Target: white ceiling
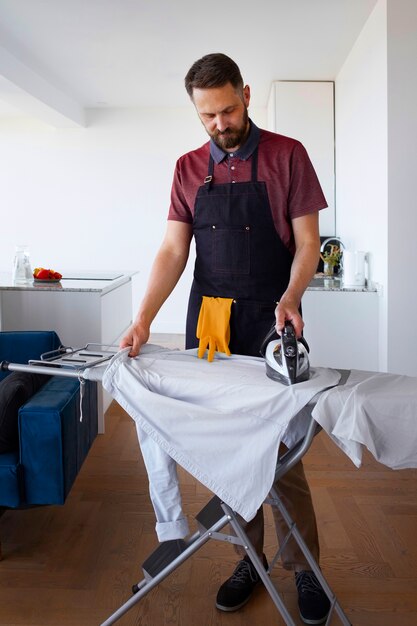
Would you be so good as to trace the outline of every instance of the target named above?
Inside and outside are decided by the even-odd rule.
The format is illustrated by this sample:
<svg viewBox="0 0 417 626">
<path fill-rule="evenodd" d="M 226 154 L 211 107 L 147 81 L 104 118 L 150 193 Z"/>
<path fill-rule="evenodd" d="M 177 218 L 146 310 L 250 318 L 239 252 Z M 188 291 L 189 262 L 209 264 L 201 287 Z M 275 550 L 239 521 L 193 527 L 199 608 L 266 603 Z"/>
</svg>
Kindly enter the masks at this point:
<svg viewBox="0 0 417 626">
<path fill-rule="evenodd" d="M 76 108 L 148 106 L 181 106 L 188 103 L 182 79 L 192 63 L 206 53 L 221 51 L 233 57 L 239 65 L 245 81 L 252 86 L 252 106 L 266 106 L 270 83 L 273 79 L 334 80 L 377 0 L 212 0 L 205 2 L 188 0 L 0 0 L 0 115 L 28 114 L 31 103 L 41 101 L 64 115 L 76 119 Z"/>
</svg>

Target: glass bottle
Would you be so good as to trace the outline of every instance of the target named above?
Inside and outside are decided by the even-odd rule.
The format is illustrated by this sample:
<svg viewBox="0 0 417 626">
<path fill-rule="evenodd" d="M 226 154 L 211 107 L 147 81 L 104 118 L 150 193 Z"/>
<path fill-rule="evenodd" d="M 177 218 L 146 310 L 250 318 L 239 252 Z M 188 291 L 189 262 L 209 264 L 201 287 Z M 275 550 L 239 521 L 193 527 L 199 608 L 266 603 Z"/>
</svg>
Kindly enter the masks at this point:
<svg viewBox="0 0 417 626">
<path fill-rule="evenodd" d="M 14 284 L 26 284 L 32 280 L 32 271 L 30 262 L 29 251 L 28 246 L 23 245 L 15 247 L 15 254 L 13 268 L 13 273 L 12 278 Z"/>
</svg>

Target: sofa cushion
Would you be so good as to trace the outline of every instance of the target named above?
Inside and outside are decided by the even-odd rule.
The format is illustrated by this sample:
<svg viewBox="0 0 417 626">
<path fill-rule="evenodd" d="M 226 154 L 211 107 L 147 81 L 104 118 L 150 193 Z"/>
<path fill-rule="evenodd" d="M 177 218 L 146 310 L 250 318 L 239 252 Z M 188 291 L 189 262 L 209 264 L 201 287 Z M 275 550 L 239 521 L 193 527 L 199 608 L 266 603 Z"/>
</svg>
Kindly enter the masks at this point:
<svg viewBox="0 0 417 626">
<path fill-rule="evenodd" d="M 11 373 L 7 377 L 0 381 L 0 454 L 19 450 L 18 425 L 18 416 L 19 408 L 25 404 L 37 391 L 41 387 L 45 384 L 50 377 L 42 375 L 16 371 Z"/>
</svg>

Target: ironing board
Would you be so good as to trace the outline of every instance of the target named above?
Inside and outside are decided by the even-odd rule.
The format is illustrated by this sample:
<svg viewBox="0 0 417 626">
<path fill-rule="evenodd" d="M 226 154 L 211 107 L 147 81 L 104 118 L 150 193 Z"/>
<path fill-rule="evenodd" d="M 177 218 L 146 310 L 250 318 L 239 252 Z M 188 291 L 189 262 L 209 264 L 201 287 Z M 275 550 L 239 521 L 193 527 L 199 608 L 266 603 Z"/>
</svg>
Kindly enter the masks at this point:
<svg viewBox="0 0 417 626">
<path fill-rule="evenodd" d="M 278 560 L 285 545 L 292 536 L 295 540 L 318 579 L 330 601 L 330 611 L 326 624 L 330 624 L 334 614 L 337 614 L 343 626 L 351 626 L 349 621 L 292 519 L 273 486 L 264 502 L 279 510 L 288 527 L 288 532 L 283 544 L 272 559 L 269 569 L 265 571 L 264 567 L 248 537 L 241 525 L 237 513 L 216 494 L 196 516 L 197 532 L 184 540 L 179 540 L 163 542 L 142 564 L 144 578 L 132 586 L 133 595 L 107 619 L 100 626 L 108 626 L 115 623 L 156 586 L 205 544 L 210 540 L 223 541 L 242 546 L 251 560 L 272 600 L 287 626 L 296 626 L 269 574 Z M 109 361 L 115 354 L 118 348 L 107 346 L 88 345 L 81 349 L 75 350 L 64 348 L 58 353 L 45 355 L 39 360 L 24 364 L 1 363 L 0 368 L 5 370 L 24 371 L 52 375 L 78 377 L 81 387 L 86 380 L 101 381 Z M 309 448 L 314 436 L 321 428 L 311 415 L 318 399 L 314 397 L 296 416 L 309 425 L 303 438 L 277 460 L 275 472 L 275 480 L 280 478 L 302 458 Z M 344 384 L 350 372 L 340 371 L 339 384 Z M 235 534 L 220 532 L 229 524 Z"/>
<path fill-rule="evenodd" d="M 300 412 L 300 416 L 309 426 L 303 438 L 278 460 L 275 471 L 275 477 L 280 478 L 306 453 L 320 424 L 327 433 L 344 451 L 356 465 L 360 466 L 362 446 L 367 446 L 378 460 L 392 468 L 417 467 L 417 435 L 414 427 L 417 411 L 417 386 L 415 378 L 380 373 L 353 370 L 340 372 L 341 378 L 337 386 L 314 397 Z M 102 626 L 114 623 L 135 604 L 208 541 L 212 539 L 241 545 L 252 561 L 274 603 L 287 625 L 292 626 L 294 622 L 243 530 L 234 509 L 217 495 L 196 516 L 198 531 L 186 540 L 162 543 L 143 563 L 144 579 L 133 586 L 134 595 L 104 622 Z M 0 363 L 1 370 L 25 371 L 50 375 L 78 377 L 81 385 L 87 380 L 102 381 L 110 359 L 114 358 L 118 348 L 113 346 L 105 347 L 91 344 L 77 351 L 63 349 L 61 354 L 48 356 L 42 360 L 25 364 Z M 277 507 L 288 526 L 288 539 L 293 536 L 332 603 L 327 625 L 336 612 L 343 625 L 347 626 L 349 622 L 275 490 L 271 490 L 264 503 Z M 229 523 L 235 534 L 231 535 L 219 532 Z M 271 562 L 270 571 L 280 556 L 281 548 Z M 375 412 L 383 417 L 380 425 L 375 418 Z"/>
<path fill-rule="evenodd" d="M 198 531 L 187 539 L 164 542 L 142 563 L 144 578 L 132 587 L 133 596 L 100 625 L 109 626 L 115 623 L 147 594 L 210 540 L 226 542 L 241 546 L 249 557 L 272 600 L 287 626 L 295 626 L 294 620 L 288 611 L 278 590 L 270 578 L 270 574 L 289 539 L 294 538 L 323 588 L 330 602 L 330 611 L 325 625 L 330 625 L 335 614 L 339 617 L 340 623 L 344 626 L 352 626 L 291 517 L 276 490 L 273 486 L 265 503 L 279 510 L 288 527 L 288 532 L 283 543 L 274 556 L 267 571 L 242 527 L 236 513 L 216 495 L 208 503 L 196 516 Z M 276 468 L 274 482 L 286 474 L 304 455 L 308 450 L 314 437 L 321 429 L 311 414 L 316 403 L 314 399 L 302 409 L 300 417 L 308 422 L 306 434 L 293 447 L 278 458 Z M 350 371 L 339 370 L 341 375 L 339 385 L 345 384 Z M 229 524 L 235 534 L 220 532 Z"/>
</svg>

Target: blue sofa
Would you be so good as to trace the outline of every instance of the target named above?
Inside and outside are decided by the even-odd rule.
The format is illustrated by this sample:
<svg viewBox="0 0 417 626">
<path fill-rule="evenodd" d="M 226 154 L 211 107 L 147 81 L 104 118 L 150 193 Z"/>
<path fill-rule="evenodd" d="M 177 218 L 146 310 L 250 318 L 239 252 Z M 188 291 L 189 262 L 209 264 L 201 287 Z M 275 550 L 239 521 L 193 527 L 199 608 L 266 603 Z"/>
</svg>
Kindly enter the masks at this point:
<svg viewBox="0 0 417 626">
<path fill-rule="evenodd" d="M 86 383 L 83 401 L 83 420 L 80 422 L 80 385 L 77 378 L 52 377 L 18 410 L 18 442 L 16 449 L 0 453 L 0 513 L 7 509 L 25 508 L 36 505 L 63 504 L 97 434 L 97 383 Z M 0 332 L 0 362 L 27 363 L 29 359 L 39 358 L 41 354 L 58 348 L 62 344 L 54 331 L 23 331 L 21 332 Z M 9 375 L 9 371 L 0 371 L 0 380 Z"/>
</svg>

